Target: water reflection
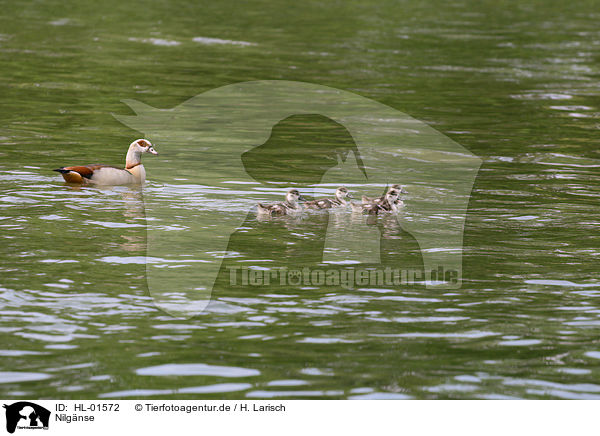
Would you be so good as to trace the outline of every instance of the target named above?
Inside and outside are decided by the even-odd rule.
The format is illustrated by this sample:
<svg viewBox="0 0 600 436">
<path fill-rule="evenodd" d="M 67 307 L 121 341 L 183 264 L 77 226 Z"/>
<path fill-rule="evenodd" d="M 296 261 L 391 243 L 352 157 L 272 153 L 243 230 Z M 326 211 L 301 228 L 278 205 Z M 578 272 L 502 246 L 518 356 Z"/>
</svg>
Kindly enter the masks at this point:
<svg viewBox="0 0 600 436">
<path fill-rule="evenodd" d="M 0 55 L 3 60 L 3 124 L 0 133 L 0 333 L 4 371 L 0 375 L 0 393 L 10 398 L 247 398 L 356 398 L 360 399 L 555 398 L 598 399 L 600 347 L 596 336 L 599 322 L 598 240 L 597 65 L 599 41 L 596 4 L 567 9 L 557 3 L 499 11 L 484 2 L 426 4 L 408 1 L 400 8 L 389 4 L 367 10 L 350 2 L 343 7 L 305 3 L 296 24 L 288 19 L 289 8 L 276 5 L 244 15 L 246 26 L 230 26 L 203 4 L 187 4 L 185 17 L 147 9 L 148 20 L 132 23 L 133 5 L 102 3 L 104 20 L 73 10 L 68 23 L 42 7 L 29 7 L 26 16 L 1 16 Z M 225 209 L 248 215 L 229 242 L 212 302 L 202 314 L 186 322 L 167 315 L 155 307 L 145 283 L 145 224 L 176 233 L 191 223 L 151 221 L 144 217 L 139 194 L 128 190 L 66 187 L 50 171 L 64 161 L 111 161 L 131 132 L 111 118 L 110 113 L 131 115 L 119 101 L 123 98 L 142 100 L 155 107 L 169 108 L 202 91 L 256 77 L 270 77 L 326 84 L 379 100 L 425 121 L 485 159 L 471 196 L 465 230 L 464 283 L 460 290 L 430 290 L 421 285 L 366 286 L 351 290 L 336 286 L 231 286 L 228 267 L 276 268 L 288 264 L 346 270 L 336 244 L 324 241 L 328 225 L 343 233 L 365 228 L 379 244 L 381 265 L 423 268 L 418 243 L 392 218 L 308 213 L 302 219 L 257 221 L 252 206 L 258 201 L 279 199 L 287 184 L 278 171 L 284 163 L 294 167 L 296 186 L 319 184 L 314 176 L 336 164 L 338 155 L 319 154 L 316 168 L 308 168 L 293 150 L 277 155 L 277 143 L 338 145 L 343 153 L 350 144 L 346 133 L 315 118 L 290 119 L 264 147 L 245 154 L 241 162 L 285 186 L 252 184 L 232 177 L 219 186 L 201 186 L 193 172 L 170 184 L 155 184 L 152 177 L 187 159 L 204 161 L 204 154 L 187 155 L 177 147 L 166 151 L 160 161 L 149 163 L 146 203 L 211 213 Z M 201 15 L 220 41 L 191 41 Z M 194 265 L 200 255 L 172 263 L 157 255 L 150 266 Z M 216 366 L 257 372 L 238 379 Z M 161 22 L 152 38 L 143 35 L 146 21 Z M 323 251 L 331 246 L 332 263 L 323 263 Z M 197 69 L 198 49 L 202 47 L 202 76 Z M 170 295 L 173 304 L 186 304 L 181 295 Z M 437 218 L 431 225 L 443 232 L 444 220 Z M 141 55 L 153 68 L 138 68 Z M 139 375 L 140 369 L 169 375 Z M 424 195 L 416 185 L 410 195 Z"/>
</svg>

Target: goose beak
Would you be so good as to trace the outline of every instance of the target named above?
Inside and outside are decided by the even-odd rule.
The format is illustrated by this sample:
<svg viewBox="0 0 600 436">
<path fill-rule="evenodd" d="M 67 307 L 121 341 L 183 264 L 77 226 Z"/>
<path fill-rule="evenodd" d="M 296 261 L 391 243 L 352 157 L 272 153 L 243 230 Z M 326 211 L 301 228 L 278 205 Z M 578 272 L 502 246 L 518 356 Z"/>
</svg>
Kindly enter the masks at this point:
<svg viewBox="0 0 600 436">
<path fill-rule="evenodd" d="M 297 198 L 301 201 L 305 201 L 306 200 L 305 197 L 304 197 L 301 195 Z"/>
<path fill-rule="evenodd" d="M 154 155 L 158 155 L 158 153 L 152 146 L 148 151 L 152 154 Z"/>
<path fill-rule="evenodd" d="M 352 198 L 350 199 L 354 198 L 350 193 L 347 193 L 346 197 L 348 198 Z"/>
</svg>

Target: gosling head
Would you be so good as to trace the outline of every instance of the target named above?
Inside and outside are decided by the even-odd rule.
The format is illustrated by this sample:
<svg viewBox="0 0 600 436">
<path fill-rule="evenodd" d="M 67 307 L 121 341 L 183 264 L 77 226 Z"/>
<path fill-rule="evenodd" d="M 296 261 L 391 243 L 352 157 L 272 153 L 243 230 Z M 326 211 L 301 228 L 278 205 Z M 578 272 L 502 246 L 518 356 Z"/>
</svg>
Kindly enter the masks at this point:
<svg viewBox="0 0 600 436">
<path fill-rule="evenodd" d="M 342 187 L 338 187 L 335 194 L 336 198 L 341 201 L 344 202 L 346 198 L 353 198 L 352 196 L 347 189 L 348 188 Z"/>
<path fill-rule="evenodd" d="M 152 144 L 147 140 L 143 139 L 139 139 L 137 140 L 136 140 L 130 144 L 130 149 L 133 148 L 138 152 L 141 153 L 150 153 L 154 155 L 158 155 L 158 153 L 154 148 Z"/>
<path fill-rule="evenodd" d="M 304 199 L 297 189 L 291 189 L 287 192 L 286 197 L 286 201 L 291 204 L 295 204 L 300 200 L 304 200 Z"/>
<path fill-rule="evenodd" d="M 401 194 L 406 194 L 407 192 L 404 188 L 404 187 L 398 184 L 395 184 L 390 187 L 390 190 L 394 189 L 398 191 L 400 195 Z"/>
<path fill-rule="evenodd" d="M 386 199 L 390 204 L 394 204 L 398 199 L 400 194 L 400 190 L 398 189 L 393 188 L 389 189 L 386 195 Z"/>
</svg>

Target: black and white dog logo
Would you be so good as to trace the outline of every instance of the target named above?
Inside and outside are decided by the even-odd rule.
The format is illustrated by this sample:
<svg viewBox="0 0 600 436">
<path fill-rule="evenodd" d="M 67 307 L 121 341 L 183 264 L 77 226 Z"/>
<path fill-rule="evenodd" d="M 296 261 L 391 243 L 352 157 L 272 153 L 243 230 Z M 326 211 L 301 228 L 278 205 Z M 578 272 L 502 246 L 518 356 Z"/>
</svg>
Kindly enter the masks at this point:
<svg viewBox="0 0 600 436">
<path fill-rule="evenodd" d="M 50 416 L 51 412 L 45 408 L 34 403 L 25 401 L 23 401 L 3 406 L 6 410 L 6 428 L 9 433 L 14 433 L 16 428 L 23 429 L 48 429 Z"/>
</svg>

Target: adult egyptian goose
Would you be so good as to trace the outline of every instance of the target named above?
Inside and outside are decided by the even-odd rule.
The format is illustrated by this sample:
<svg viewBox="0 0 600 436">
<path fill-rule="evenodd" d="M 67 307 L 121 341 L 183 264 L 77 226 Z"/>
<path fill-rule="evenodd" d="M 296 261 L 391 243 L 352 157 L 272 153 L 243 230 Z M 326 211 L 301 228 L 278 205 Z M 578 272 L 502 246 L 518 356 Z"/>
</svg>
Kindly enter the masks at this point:
<svg viewBox="0 0 600 436">
<path fill-rule="evenodd" d="M 304 199 L 296 189 L 290 189 L 286 195 L 286 199 L 284 202 L 268 205 L 264 205 L 258 202 L 257 211 L 259 215 L 283 216 L 284 215 L 293 215 L 301 212 L 302 208 L 298 201 Z"/>
<path fill-rule="evenodd" d="M 305 207 L 312 209 L 327 209 L 332 208 L 343 207 L 347 205 L 346 198 L 353 198 L 352 196 L 345 187 L 338 187 L 335 194 L 335 198 L 332 199 L 328 198 L 312 200 L 305 203 Z"/>
<path fill-rule="evenodd" d="M 147 140 L 143 139 L 138 139 L 130 144 L 126 157 L 125 169 L 106 165 L 97 164 L 77 166 L 62 167 L 54 170 L 60 172 L 66 182 L 71 183 L 85 184 L 90 183 L 105 185 L 113 185 L 140 184 L 144 182 L 146 173 L 144 167 L 141 163 L 141 155 L 144 153 L 158 154 L 151 143 Z"/>
</svg>

